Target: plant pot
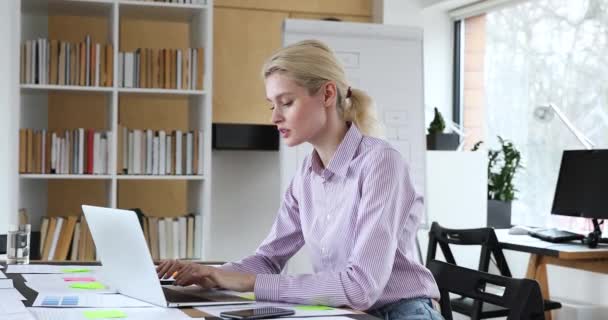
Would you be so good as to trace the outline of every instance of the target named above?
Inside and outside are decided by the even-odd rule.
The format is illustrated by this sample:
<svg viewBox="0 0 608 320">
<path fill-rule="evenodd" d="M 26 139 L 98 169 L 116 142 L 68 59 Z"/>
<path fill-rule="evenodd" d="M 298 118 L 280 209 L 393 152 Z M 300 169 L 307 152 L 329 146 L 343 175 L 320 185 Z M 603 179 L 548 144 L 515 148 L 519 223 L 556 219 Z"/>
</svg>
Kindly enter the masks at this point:
<svg viewBox="0 0 608 320">
<path fill-rule="evenodd" d="M 488 200 L 487 205 L 487 226 L 497 228 L 511 228 L 511 201 L 508 202 L 496 200 Z"/>
<path fill-rule="evenodd" d="M 458 134 L 452 133 L 443 133 L 439 134 L 427 134 L 426 138 L 427 142 L 427 150 L 456 150 L 460 142 L 460 138 Z"/>
</svg>

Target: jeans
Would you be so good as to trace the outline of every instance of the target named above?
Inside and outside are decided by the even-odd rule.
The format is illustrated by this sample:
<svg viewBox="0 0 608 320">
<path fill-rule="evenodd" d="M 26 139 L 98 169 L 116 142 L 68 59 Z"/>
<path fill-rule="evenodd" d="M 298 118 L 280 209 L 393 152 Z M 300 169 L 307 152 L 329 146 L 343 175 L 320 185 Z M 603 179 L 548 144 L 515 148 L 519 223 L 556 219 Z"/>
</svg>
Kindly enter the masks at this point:
<svg viewBox="0 0 608 320">
<path fill-rule="evenodd" d="M 369 314 L 387 320 L 442 320 L 444 319 L 438 311 L 433 308 L 432 300 L 427 298 L 415 298 L 411 299 L 404 299 L 377 309 L 368 311 Z"/>
</svg>

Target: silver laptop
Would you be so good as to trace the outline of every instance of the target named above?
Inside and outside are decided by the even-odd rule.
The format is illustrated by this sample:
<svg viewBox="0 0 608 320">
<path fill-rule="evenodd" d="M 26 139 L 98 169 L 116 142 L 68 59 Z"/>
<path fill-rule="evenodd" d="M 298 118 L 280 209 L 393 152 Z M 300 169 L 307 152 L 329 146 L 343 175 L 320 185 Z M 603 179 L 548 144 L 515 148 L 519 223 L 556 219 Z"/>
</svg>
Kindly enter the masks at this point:
<svg viewBox="0 0 608 320">
<path fill-rule="evenodd" d="M 102 264 L 102 270 L 105 280 L 109 286 L 115 289 L 121 294 L 162 307 L 174 307 L 208 305 L 243 304 L 253 301 L 233 295 L 224 294 L 221 290 L 182 290 L 178 287 L 168 286 L 161 286 L 157 273 L 140 225 L 136 215 L 133 211 L 83 205 L 82 208 L 95 244 L 98 258 Z"/>
</svg>

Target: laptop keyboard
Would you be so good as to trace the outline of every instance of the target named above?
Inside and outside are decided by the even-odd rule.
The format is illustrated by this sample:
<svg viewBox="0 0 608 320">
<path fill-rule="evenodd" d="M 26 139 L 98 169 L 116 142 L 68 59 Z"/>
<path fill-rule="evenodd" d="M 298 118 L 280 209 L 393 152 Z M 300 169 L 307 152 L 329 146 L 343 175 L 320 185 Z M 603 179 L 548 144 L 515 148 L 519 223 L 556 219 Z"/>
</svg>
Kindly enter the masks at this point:
<svg viewBox="0 0 608 320">
<path fill-rule="evenodd" d="M 182 292 L 175 290 L 169 289 L 171 288 L 162 287 L 163 292 L 167 301 L 170 303 L 188 303 L 193 302 L 191 303 L 202 302 L 211 302 L 211 300 L 203 298 L 199 296 Z"/>
<path fill-rule="evenodd" d="M 557 243 L 583 239 L 585 237 L 579 234 L 567 231 L 551 228 L 553 229 L 544 229 L 540 230 L 530 231 L 529 235 L 540 239 L 545 241 Z"/>
</svg>

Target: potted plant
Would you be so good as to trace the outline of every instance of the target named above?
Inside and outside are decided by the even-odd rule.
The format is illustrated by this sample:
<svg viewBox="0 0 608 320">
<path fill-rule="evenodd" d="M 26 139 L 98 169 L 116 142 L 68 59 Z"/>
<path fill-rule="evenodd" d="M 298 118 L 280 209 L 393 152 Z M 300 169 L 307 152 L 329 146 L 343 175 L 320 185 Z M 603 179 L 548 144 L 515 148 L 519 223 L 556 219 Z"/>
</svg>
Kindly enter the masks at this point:
<svg viewBox="0 0 608 320">
<path fill-rule="evenodd" d="M 498 136 L 501 147 L 499 150 L 488 150 L 488 192 L 487 196 L 488 200 L 487 223 L 488 226 L 498 228 L 507 228 L 511 227 L 511 202 L 516 199 L 515 194 L 517 190 L 513 184 L 513 179 L 519 168 L 522 168 L 520 152 L 514 147 L 513 143 Z M 478 150 L 483 141 L 479 141 L 473 148 L 473 151 Z"/>
<path fill-rule="evenodd" d="M 445 123 L 443 118 L 441 114 L 436 107 L 434 109 L 434 118 L 430 124 L 428 129 L 428 133 L 426 137 L 427 141 L 427 150 L 457 150 L 460 140 L 459 135 L 455 133 L 443 133 L 445 127 Z"/>
</svg>

